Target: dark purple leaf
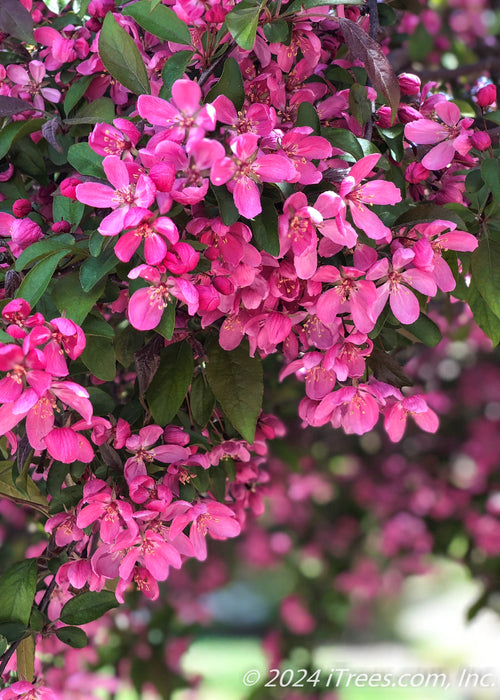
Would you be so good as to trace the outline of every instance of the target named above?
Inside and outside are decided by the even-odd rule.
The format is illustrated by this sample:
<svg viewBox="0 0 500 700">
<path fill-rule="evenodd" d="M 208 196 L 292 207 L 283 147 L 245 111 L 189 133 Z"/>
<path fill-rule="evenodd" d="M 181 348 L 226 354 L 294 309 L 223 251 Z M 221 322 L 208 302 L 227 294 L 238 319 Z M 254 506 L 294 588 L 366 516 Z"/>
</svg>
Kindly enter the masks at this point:
<svg viewBox="0 0 500 700">
<path fill-rule="evenodd" d="M 22 280 L 20 274 L 14 270 L 10 269 L 12 270 L 7 270 L 5 277 L 5 294 L 7 298 L 13 298 L 17 289 L 20 285 Z"/>
<path fill-rule="evenodd" d="M 33 21 L 30 12 L 23 6 L 19 0 L 0 0 L 0 31 L 13 36 L 22 41 L 33 44 L 35 43 L 33 32 Z"/>
<path fill-rule="evenodd" d="M 59 123 L 57 118 L 53 118 L 42 125 L 42 133 L 46 141 L 58 152 L 62 152 L 62 148 L 58 142 L 56 136 L 59 129 Z"/>
<path fill-rule="evenodd" d="M 391 120 L 394 122 L 400 100 L 400 90 L 397 78 L 390 64 L 378 43 L 367 34 L 361 27 L 351 20 L 338 17 L 338 21 L 346 43 L 353 56 L 363 61 L 369 78 L 375 89 L 386 98 L 391 109 Z"/>
<path fill-rule="evenodd" d="M 157 334 L 146 346 L 134 354 L 135 364 L 140 395 L 143 396 L 148 388 L 160 364 L 160 352 L 164 344 L 164 340 Z"/>
<path fill-rule="evenodd" d="M 30 110 L 34 110 L 33 105 L 26 101 L 19 98 L 12 97 L 6 96 L 0 96 L 0 117 L 6 117 L 21 113 Z"/>
</svg>

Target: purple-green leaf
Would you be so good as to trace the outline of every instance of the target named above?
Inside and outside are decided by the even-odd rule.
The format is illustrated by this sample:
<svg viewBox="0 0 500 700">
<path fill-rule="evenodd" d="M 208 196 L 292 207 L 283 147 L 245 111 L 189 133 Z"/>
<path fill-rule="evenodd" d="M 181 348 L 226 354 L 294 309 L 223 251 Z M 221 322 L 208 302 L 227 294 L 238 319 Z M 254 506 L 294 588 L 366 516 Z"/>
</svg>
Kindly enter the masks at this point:
<svg viewBox="0 0 500 700">
<path fill-rule="evenodd" d="M 351 20 L 339 17 L 338 21 L 346 43 L 353 56 L 363 62 L 367 73 L 375 89 L 385 97 L 391 109 L 391 121 L 394 122 L 400 101 L 400 90 L 398 81 L 393 69 L 383 52 L 379 44 L 373 39 L 357 24 Z"/>
</svg>

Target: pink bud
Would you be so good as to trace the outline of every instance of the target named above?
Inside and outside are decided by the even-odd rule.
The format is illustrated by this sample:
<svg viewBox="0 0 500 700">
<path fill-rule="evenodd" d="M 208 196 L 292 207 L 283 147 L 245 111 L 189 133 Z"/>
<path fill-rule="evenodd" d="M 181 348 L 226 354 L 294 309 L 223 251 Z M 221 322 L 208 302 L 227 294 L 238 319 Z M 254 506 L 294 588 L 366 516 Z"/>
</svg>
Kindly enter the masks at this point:
<svg viewBox="0 0 500 700">
<path fill-rule="evenodd" d="M 19 218 L 27 216 L 31 212 L 32 208 L 30 201 L 27 199 L 17 199 L 13 204 L 12 210 L 14 215 Z"/>
<path fill-rule="evenodd" d="M 490 147 L 492 142 L 491 137 L 485 132 L 475 132 L 470 138 L 473 147 L 480 151 L 484 151 Z"/>
<path fill-rule="evenodd" d="M 215 277 L 213 280 L 213 285 L 217 291 L 225 295 L 231 294 L 234 290 L 234 286 L 229 278 L 223 277 Z"/>
<path fill-rule="evenodd" d="M 16 244 L 19 248 L 24 249 L 39 240 L 43 237 L 43 233 L 39 225 L 35 222 L 28 218 L 23 219 L 16 219 L 13 223 L 11 229 L 11 236 L 12 242 Z"/>
<path fill-rule="evenodd" d="M 155 164 L 150 170 L 149 175 L 156 187 L 160 192 L 167 192 L 171 191 L 175 180 L 176 170 L 174 164 L 163 162 Z"/>
<path fill-rule="evenodd" d="M 377 111 L 377 126 L 384 128 L 388 128 L 392 126 L 391 112 L 391 108 L 387 106 L 381 106 Z"/>
<path fill-rule="evenodd" d="M 83 182 L 78 178 L 74 177 L 70 177 L 64 179 L 60 184 L 60 191 L 61 195 L 67 197 L 71 199 L 76 200 L 76 187 Z"/>
<path fill-rule="evenodd" d="M 422 118 L 422 114 L 414 108 L 409 105 L 401 104 L 398 109 L 398 118 L 401 123 L 406 124 L 410 122 L 415 121 Z"/>
<path fill-rule="evenodd" d="M 492 105 L 496 100 L 496 86 L 492 84 L 488 84 L 480 89 L 477 93 L 476 98 L 477 104 L 482 108 Z"/>
<path fill-rule="evenodd" d="M 54 223 L 51 227 L 52 231 L 56 233 L 66 233 L 70 231 L 71 229 L 71 225 L 68 221 L 60 220 L 62 221 L 54 222 Z"/>
<path fill-rule="evenodd" d="M 412 184 L 416 184 L 426 179 L 431 172 L 420 163 L 410 163 L 405 172 L 405 180 Z"/>
<path fill-rule="evenodd" d="M 401 92 L 404 95 L 415 95 L 419 94 L 421 86 L 421 82 L 419 77 L 413 74 L 407 73 L 403 73 L 398 76 L 398 80 Z"/>
</svg>

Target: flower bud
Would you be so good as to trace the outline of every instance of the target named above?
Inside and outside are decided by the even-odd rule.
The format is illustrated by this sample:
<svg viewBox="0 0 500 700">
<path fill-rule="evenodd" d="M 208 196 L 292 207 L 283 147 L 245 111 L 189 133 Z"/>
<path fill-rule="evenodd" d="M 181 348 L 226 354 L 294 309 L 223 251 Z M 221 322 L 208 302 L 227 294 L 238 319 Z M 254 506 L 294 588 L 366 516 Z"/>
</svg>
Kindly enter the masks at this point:
<svg viewBox="0 0 500 700">
<path fill-rule="evenodd" d="M 150 170 L 149 175 L 156 187 L 161 192 L 170 192 L 175 181 L 176 170 L 174 165 L 170 163 L 160 162 L 152 166 Z"/>
<path fill-rule="evenodd" d="M 26 216 L 31 212 L 32 208 L 30 201 L 27 199 L 17 199 L 13 204 L 12 210 L 14 215 L 18 218 L 21 218 Z"/>
<path fill-rule="evenodd" d="M 13 243 L 20 248 L 23 249 L 43 238 L 43 233 L 39 225 L 35 222 L 28 218 L 23 219 L 18 219 L 13 222 L 11 229 L 11 238 Z"/>
<path fill-rule="evenodd" d="M 416 184 L 426 179 L 431 172 L 420 163 L 410 163 L 406 169 L 405 174 L 405 180 L 412 184 Z"/>
<path fill-rule="evenodd" d="M 83 182 L 78 178 L 74 177 L 70 177 L 64 179 L 60 184 L 60 192 L 62 196 L 67 197 L 71 199 L 76 200 L 76 187 Z"/>
<path fill-rule="evenodd" d="M 60 220 L 62 221 L 54 222 L 51 228 L 53 232 L 58 233 L 66 233 L 70 231 L 71 229 L 71 225 L 68 221 Z"/>
<path fill-rule="evenodd" d="M 405 124 L 422 118 L 422 114 L 417 110 L 409 105 L 401 104 L 398 109 L 398 118 L 401 123 Z"/>
<path fill-rule="evenodd" d="M 491 138 L 488 133 L 484 132 L 476 132 L 469 138 L 474 148 L 480 151 L 484 151 L 490 147 L 492 142 Z"/>
<path fill-rule="evenodd" d="M 415 95 L 419 94 L 421 86 L 421 82 L 419 77 L 413 74 L 407 73 L 403 73 L 398 76 L 398 80 L 401 92 L 404 95 Z"/>
<path fill-rule="evenodd" d="M 477 103 L 479 107 L 484 108 L 493 104 L 496 100 L 496 86 L 492 84 L 488 84 L 480 89 L 477 93 L 476 98 Z"/>
</svg>

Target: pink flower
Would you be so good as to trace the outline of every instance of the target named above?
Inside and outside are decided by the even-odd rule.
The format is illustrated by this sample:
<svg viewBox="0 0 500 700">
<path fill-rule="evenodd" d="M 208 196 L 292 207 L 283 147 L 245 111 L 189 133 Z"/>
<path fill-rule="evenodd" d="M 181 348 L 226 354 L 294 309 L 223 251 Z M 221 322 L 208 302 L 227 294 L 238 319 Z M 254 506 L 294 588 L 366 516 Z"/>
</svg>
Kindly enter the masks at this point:
<svg viewBox="0 0 500 700">
<path fill-rule="evenodd" d="M 374 312 L 374 308 L 377 297 L 377 293 L 374 283 L 361 278 L 364 273 L 356 268 L 342 267 L 341 272 L 330 266 L 323 266 L 317 271 L 314 280 L 332 282 L 335 286 L 325 292 L 319 297 L 316 307 L 317 316 L 327 327 L 333 323 L 338 314 L 350 311 L 356 329 L 364 333 L 369 333 L 374 328 L 377 317 Z"/>
<path fill-rule="evenodd" d="M 123 234 L 115 245 L 115 255 L 123 262 L 129 262 L 141 243 L 144 242 L 144 257 L 148 265 L 154 265 L 162 262 L 168 251 L 167 241 L 174 245 L 179 239 L 179 234 L 176 225 L 169 217 L 156 217 L 150 211 L 144 210 L 142 220 L 131 230 Z"/>
<path fill-rule="evenodd" d="M 137 106 L 140 116 L 154 125 L 163 127 L 169 132 L 169 137 L 176 142 L 182 142 L 187 135 L 196 135 L 196 138 L 202 138 L 206 131 L 211 131 L 215 128 L 216 120 L 215 108 L 210 104 L 202 106 L 200 104 L 202 97 L 201 89 L 196 82 L 186 79 L 181 79 L 174 82 L 172 89 L 172 97 L 170 102 L 160 98 L 148 95 L 139 95 Z"/>
<path fill-rule="evenodd" d="M 215 163 L 212 167 L 210 179 L 213 185 L 219 186 L 228 183 L 228 189 L 232 192 L 235 204 L 240 214 L 246 218 L 252 219 L 262 212 L 258 182 L 274 182 L 293 181 L 296 174 L 295 168 L 289 159 L 279 155 L 258 155 L 258 136 L 253 133 L 247 133 L 236 137 L 231 143 L 232 157 L 225 157 Z"/>
<path fill-rule="evenodd" d="M 280 239 L 280 257 L 285 255 L 291 249 L 294 255 L 294 263 L 299 279 L 309 279 L 317 269 L 317 238 L 316 227 L 323 222 L 323 217 L 315 208 L 308 206 L 305 194 L 299 192 L 288 197 L 283 206 L 284 213 L 279 218 L 278 228 Z"/>
<path fill-rule="evenodd" d="M 126 163 L 115 155 L 104 158 L 103 165 L 106 175 L 113 188 L 103 184 L 90 182 L 83 183 L 77 186 L 76 193 L 78 200 L 95 208 L 112 208 L 113 212 L 103 219 L 98 229 L 102 235 L 111 236 L 115 235 L 128 226 L 133 226 L 140 222 L 143 216 L 143 209 L 148 209 L 155 200 L 156 188 L 151 179 L 147 176 L 140 174 L 136 181 Z"/>
<path fill-rule="evenodd" d="M 39 685 L 35 685 L 26 681 L 17 681 L 5 689 L 0 691 L 0 700 L 20 700 L 23 698 L 26 700 L 59 700 L 58 695 L 50 689 Z"/>
<path fill-rule="evenodd" d="M 46 71 L 45 65 L 39 60 L 34 60 L 29 63 L 28 70 L 19 65 L 12 64 L 7 67 L 7 74 L 10 79 L 20 87 L 14 89 L 14 94 L 24 99 L 28 99 L 32 98 L 34 107 L 40 110 L 44 110 L 44 98 L 50 102 L 55 103 L 59 102 L 61 95 L 58 89 L 43 87 L 43 81 L 45 77 Z"/>
<path fill-rule="evenodd" d="M 186 504 L 187 512 L 174 517 L 170 530 L 170 537 L 174 538 L 181 533 L 188 524 L 192 522 L 189 537 L 193 546 L 194 556 L 200 561 L 204 561 L 207 556 L 207 548 L 205 538 L 206 533 L 217 539 L 224 539 L 237 536 L 240 532 L 240 525 L 234 516 L 234 512 L 227 506 L 215 501 L 205 500 L 195 504 Z"/>
<path fill-rule="evenodd" d="M 89 136 L 88 143 L 93 150 L 100 155 L 105 156 L 113 155 L 120 156 L 127 154 L 136 146 L 141 135 L 133 123 L 126 119 L 119 118 L 112 121 L 114 126 L 101 123 L 96 124 L 93 130 Z"/>
<path fill-rule="evenodd" d="M 366 279 L 371 280 L 379 279 L 386 276 L 387 280 L 377 288 L 377 298 L 375 314 L 379 316 L 389 298 L 390 307 L 396 318 L 404 324 L 414 323 L 420 315 L 420 308 L 417 296 L 407 287 L 412 287 L 423 294 L 433 297 L 437 291 L 436 283 L 430 274 L 415 267 L 405 270 L 401 269 L 413 261 L 415 254 L 411 249 L 400 248 L 395 251 L 390 269 L 388 258 L 381 259 L 370 268 L 366 275 Z"/>
<path fill-rule="evenodd" d="M 405 127 L 405 138 L 417 144 L 438 144 L 431 149 L 422 160 L 422 165 L 429 170 L 439 170 L 446 167 L 453 159 L 456 151 L 463 156 L 467 155 L 472 146 L 470 139 L 472 132 L 469 128 L 474 120 L 470 118 L 460 120 L 460 110 L 454 103 L 443 101 L 437 103 L 434 108 L 436 114 L 441 119 L 442 123 L 428 119 L 418 119 L 409 123 Z"/>
<path fill-rule="evenodd" d="M 391 230 L 384 225 L 380 218 L 365 205 L 377 204 L 392 205 L 401 201 L 401 194 L 399 190 L 393 183 L 380 180 L 373 180 L 362 185 L 361 181 L 368 176 L 380 158 L 380 154 L 373 154 L 361 158 L 351 169 L 348 176 L 342 182 L 339 193 L 348 205 L 355 225 L 364 231 L 369 237 L 378 241 L 391 241 Z"/>
<path fill-rule="evenodd" d="M 111 544 L 122 530 L 127 530 L 136 535 L 138 532 L 138 528 L 133 518 L 133 510 L 130 503 L 114 497 L 111 489 L 102 482 L 102 487 L 100 491 L 95 491 L 98 480 L 88 481 L 84 488 L 83 498 L 80 505 L 76 521 L 77 526 L 83 530 L 94 522 L 99 521 L 99 530 L 102 541 Z"/>
<path fill-rule="evenodd" d="M 138 435 L 133 435 L 126 440 L 125 446 L 128 451 L 135 453 L 133 457 L 129 457 L 126 462 L 124 468 L 125 478 L 129 484 L 138 476 L 147 476 L 146 464 L 157 461 L 163 463 L 170 463 L 185 460 L 190 456 L 189 450 L 181 445 L 173 444 L 166 444 L 155 447 L 150 447 L 156 443 L 163 434 L 163 428 L 155 425 L 151 425 L 145 427 L 140 430 Z"/>
<path fill-rule="evenodd" d="M 295 181 L 303 185 L 320 183 L 322 176 L 320 171 L 312 162 L 312 160 L 323 160 L 330 157 L 332 153 L 332 147 L 328 141 L 323 137 L 311 135 L 314 130 L 310 127 L 296 127 L 286 132 L 282 137 L 280 143 L 285 155 L 290 159 L 297 171 Z"/>
<path fill-rule="evenodd" d="M 427 432 L 433 433 L 437 431 L 439 424 L 439 420 L 435 412 L 429 408 L 424 398 L 418 395 L 414 395 L 403 399 L 393 404 L 386 412 L 384 422 L 384 427 L 392 442 L 398 442 L 402 437 L 406 428 L 407 418 L 410 415 L 421 429 Z"/>
</svg>

